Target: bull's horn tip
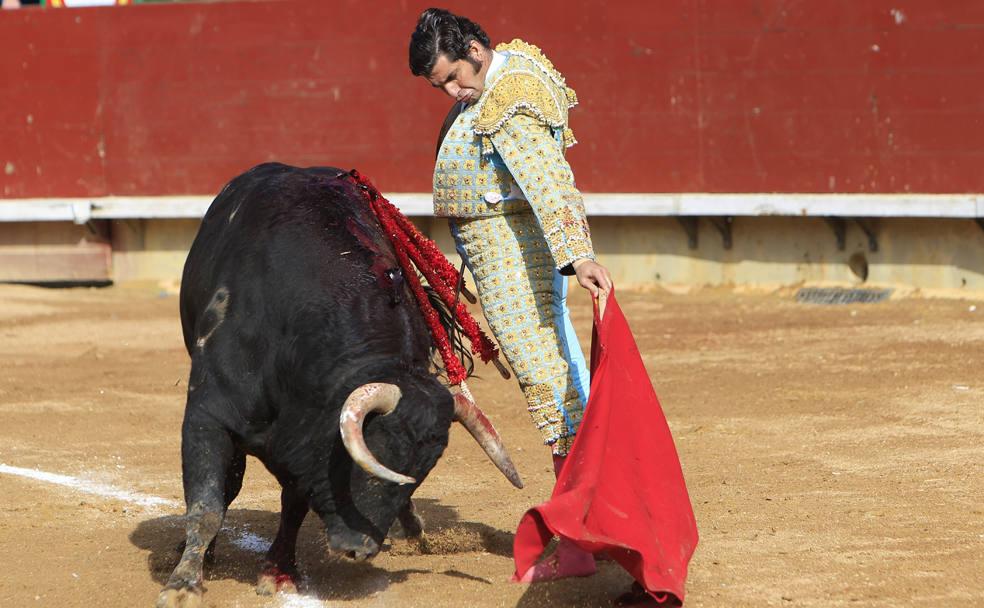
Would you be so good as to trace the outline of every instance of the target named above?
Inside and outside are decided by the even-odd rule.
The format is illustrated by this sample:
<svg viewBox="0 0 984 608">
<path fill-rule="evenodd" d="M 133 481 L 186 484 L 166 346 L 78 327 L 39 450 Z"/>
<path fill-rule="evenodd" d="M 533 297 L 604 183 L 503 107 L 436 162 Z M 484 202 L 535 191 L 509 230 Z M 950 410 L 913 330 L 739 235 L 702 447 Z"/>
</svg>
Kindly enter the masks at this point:
<svg viewBox="0 0 984 608">
<path fill-rule="evenodd" d="M 524 489 L 524 484 L 519 474 L 514 465 L 510 461 L 508 468 L 504 470 L 501 470 L 505 477 L 509 480 L 512 485 L 518 489 Z"/>
</svg>

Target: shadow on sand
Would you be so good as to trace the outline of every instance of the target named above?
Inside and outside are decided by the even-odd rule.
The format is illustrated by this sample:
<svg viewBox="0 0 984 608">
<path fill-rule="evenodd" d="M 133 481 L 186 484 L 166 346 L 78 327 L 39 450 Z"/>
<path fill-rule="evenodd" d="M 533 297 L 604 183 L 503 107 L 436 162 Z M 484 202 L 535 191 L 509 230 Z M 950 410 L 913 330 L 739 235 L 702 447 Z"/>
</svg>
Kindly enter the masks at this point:
<svg viewBox="0 0 984 608">
<path fill-rule="evenodd" d="M 348 601 L 367 597 L 385 590 L 391 584 L 403 582 L 412 574 L 432 573 L 428 570 L 412 569 L 388 570 L 376 567 L 370 562 L 359 563 L 328 555 L 323 528 L 317 517 L 309 513 L 299 535 L 297 553 L 303 593 L 328 601 Z M 482 551 L 505 557 L 511 557 L 513 534 L 479 523 L 461 521 L 455 510 L 432 499 L 414 500 L 418 513 L 425 521 L 424 542 L 414 543 L 401 539 L 397 524 L 382 550 L 397 555 L 441 555 Z M 265 553 L 276 533 L 280 515 L 274 512 L 231 508 L 217 539 L 214 561 L 206 564 L 204 581 L 232 580 L 251 585 L 255 584 Z M 140 522 L 129 538 L 133 545 L 148 552 L 148 570 L 154 581 L 163 586 L 180 558 L 179 548 L 184 538 L 184 518 L 180 516 L 165 516 Z M 440 574 L 456 579 L 465 579 L 491 585 L 492 581 L 450 569 Z"/>
<path fill-rule="evenodd" d="M 630 589 L 633 579 L 626 571 L 613 562 L 599 562 L 597 574 L 589 577 L 565 579 L 553 582 L 545 582 L 529 585 L 517 603 L 516 608 L 552 607 L 589 608 L 605 608 L 613 605 L 615 598 Z"/>
</svg>

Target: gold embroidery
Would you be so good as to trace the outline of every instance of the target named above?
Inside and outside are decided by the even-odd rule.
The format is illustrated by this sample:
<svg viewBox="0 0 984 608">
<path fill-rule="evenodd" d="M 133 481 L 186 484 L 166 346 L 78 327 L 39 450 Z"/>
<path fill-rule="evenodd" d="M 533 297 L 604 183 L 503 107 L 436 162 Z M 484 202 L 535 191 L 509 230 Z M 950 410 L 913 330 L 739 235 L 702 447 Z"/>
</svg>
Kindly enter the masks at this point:
<svg viewBox="0 0 984 608">
<path fill-rule="evenodd" d="M 552 445 L 552 453 L 558 456 L 566 456 L 569 452 L 573 444 L 576 437 L 574 436 L 565 436 L 560 438 L 554 443 Z"/>
<path fill-rule="evenodd" d="M 478 117 L 475 122 L 475 133 L 482 135 L 489 135 L 496 132 L 509 118 L 518 113 L 531 116 L 554 128 L 563 127 L 567 120 L 567 109 L 565 101 L 556 89 L 552 89 L 544 79 L 531 71 L 510 71 L 500 77 L 482 98 Z"/>
<path fill-rule="evenodd" d="M 563 128 L 565 145 L 569 147 L 576 141 L 567 123 L 569 109 L 577 105 L 577 96 L 538 47 L 516 39 L 511 42 L 497 46 L 497 51 L 510 53 L 517 65 L 504 69 L 495 77 L 478 103 L 478 116 L 474 124 L 475 133 L 480 135 L 484 153 L 488 154 L 492 149 L 490 135 L 496 132 L 508 119 L 517 114 L 529 115 L 554 128 Z"/>
<path fill-rule="evenodd" d="M 534 45 L 517 38 L 508 43 L 500 43 L 495 50 L 501 52 L 508 52 L 525 57 L 538 63 L 541 68 L 546 72 L 557 85 L 561 86 L 565 86 L 564 78 L 561 75 L 555 68 L 550 60 L 545 56 L 540 48 Z"/>
<path fill-rule="evenodd" d="M 538 429 L 542 429 L 556 425 L 560 422 L 553 395 L 553 386 L 546 383 L 540 383 L 527 386 L 523 388 L 528 405 L 528 409 L 535 424 Z"/>
</svg>

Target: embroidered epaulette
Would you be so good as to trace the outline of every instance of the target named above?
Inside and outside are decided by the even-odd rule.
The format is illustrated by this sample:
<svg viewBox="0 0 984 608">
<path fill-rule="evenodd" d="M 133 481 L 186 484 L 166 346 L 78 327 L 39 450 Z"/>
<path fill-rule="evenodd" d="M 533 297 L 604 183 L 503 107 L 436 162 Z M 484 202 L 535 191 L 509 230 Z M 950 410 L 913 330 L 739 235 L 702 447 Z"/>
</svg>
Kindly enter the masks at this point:
<svg viewBox="0 0 984 608">
<path fill-rule="evenodd" d="M 500 129 L 510 118 L 517 114 L 530 116 L 553 128 L 563 128 L 565 146 L 570 147 L 576 143 L 573 133 L 568 126 L 568 110 L 577 104 L 576 92 L 567 86 L 563 77 L 537 47 L 517 39 L 511 42 L 498 45 L 496 51 L 509 53 L 513 58 L 494 78 L 485 94 L 479 102 L 478 116 L 474 124 L 475 133 L 481 136 L 483 151 L 488 154 L 492 149 L 490 136 Z"/>
</svg>

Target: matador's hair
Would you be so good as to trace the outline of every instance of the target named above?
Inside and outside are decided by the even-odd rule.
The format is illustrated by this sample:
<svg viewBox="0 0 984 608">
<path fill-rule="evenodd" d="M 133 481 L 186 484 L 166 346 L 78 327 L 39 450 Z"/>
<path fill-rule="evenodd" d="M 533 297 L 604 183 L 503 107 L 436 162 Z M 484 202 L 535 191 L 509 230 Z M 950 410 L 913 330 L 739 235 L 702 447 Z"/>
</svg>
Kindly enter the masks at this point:
<svg viewBox="0 0 984 608">
<path fill-rule="evenodd" d="M 476 62 L 467 54 L 472 41 L 477 41 L 486 48 L 491 48 L 490 39 L 480 25 L 464 17 L 455 15 L 444 9 L 429 8 L 421 14 L 415 30 L 411 36 L 409 48 L 409 62 L 412 73 L 416 76 L 429 76 L 440 54 L 444 54 L 452 62 L 463 59 L 469 61 L 477 70 L 481 66 L 475 66 Z"/>
</svg>

